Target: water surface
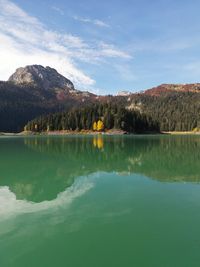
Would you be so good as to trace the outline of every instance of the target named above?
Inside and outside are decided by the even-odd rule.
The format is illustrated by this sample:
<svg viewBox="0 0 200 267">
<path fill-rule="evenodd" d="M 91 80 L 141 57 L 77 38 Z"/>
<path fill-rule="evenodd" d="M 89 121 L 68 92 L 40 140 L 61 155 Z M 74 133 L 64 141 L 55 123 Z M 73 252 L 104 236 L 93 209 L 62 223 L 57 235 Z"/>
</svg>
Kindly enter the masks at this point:
<svg viewBox="0 0 200 267">
<path fill-rule="evenodd" d="M 57 266 L 82 267 L 109 267 L 114 266 L 135 267 L 199 267 L 200 257 L 200 142 L 200 136 L 68 136 L 66 137 L 50 137 L 0 138 L 0 267 L 8 267 L 53 267 Z"/>
</svg>

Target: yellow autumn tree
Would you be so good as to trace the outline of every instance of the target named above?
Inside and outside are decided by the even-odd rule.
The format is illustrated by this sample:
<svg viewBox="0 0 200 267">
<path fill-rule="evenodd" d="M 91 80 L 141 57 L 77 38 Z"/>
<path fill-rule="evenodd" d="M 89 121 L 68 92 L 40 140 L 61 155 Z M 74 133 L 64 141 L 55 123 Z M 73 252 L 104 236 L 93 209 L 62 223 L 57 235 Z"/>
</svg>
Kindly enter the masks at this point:
<svg viewBox="0 0 200 267">
<path fill-rule="evenodd" d="M 98 120 L 97 125 L 97 131 L 103 131 L 104 129 L 104 125 L 102 121 L 100 120 Z"/>
<path fill-rule="evenodd" d="M 95 121 L 93 124 L 93 131 L 96 131 L 97 129 L 97 123 Z"/>
</svg>

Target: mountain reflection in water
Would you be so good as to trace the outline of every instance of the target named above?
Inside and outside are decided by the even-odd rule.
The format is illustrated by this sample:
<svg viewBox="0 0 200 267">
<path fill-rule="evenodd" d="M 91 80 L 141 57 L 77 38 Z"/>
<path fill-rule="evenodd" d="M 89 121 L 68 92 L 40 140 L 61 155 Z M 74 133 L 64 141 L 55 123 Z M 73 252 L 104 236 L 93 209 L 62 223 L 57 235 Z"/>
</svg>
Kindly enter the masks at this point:
<svg viewBox="0 0 200 267">
<path fill-rule="evenodd" d="M 0 167 L 1 171 L 0 178 L 0 186 L 7 186 L 15 194 L 17 199 L 24 199 L 31 201 L 38 202 L 55 199 L 59 193 L 64 191 L 74 183 L 75 179 L 81 176 L 87 176 L 99 172 L 105 172 L 109 173 L 114 172 L 125 175 L 139 174 L 164 182 L 200 182 L 200 136 L 108 136 L 96 135 L 94 136 L 77 136 L 55 137 L 32 137 L 5 139 L 0 139 Z M 48 189 L 48 194 L 45 193 Z"/>
</svg>

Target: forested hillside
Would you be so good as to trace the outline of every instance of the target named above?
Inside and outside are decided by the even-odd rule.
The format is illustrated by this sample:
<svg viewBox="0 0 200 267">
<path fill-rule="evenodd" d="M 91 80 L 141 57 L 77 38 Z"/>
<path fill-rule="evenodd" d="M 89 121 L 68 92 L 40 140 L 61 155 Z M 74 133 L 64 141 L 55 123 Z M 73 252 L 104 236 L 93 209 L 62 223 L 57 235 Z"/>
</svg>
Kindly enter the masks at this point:
<svg viewBox="0 0 200 267">
<path fill-rule="evenodd" d="M 47 114 L 51 112 L 55 112 L 62 109 L 70 107 L 74 104 L 71 100 L 70 104 L 66 103 L 57 102 L 53 96 L 53 93 L 46 91 L 42 91 L 40 88 L 26 85 L 27 86 L 18 86 L 12 83 L 6 82 L 0 82 L 0 132 L 18 132 L 22 130 L 24 125 L 31 119 L 35 118 L 41 114 Z"/>
<path fill-rule="evenodd" d="M 151 117 L 141 113 L 137 111 L 130 111 L 119 105 L 108 103 L 103 104 L 94 104 L 87 107 L 82 108 L 78 108 L 65 112 L 53 114 L 46 116 L 42 116 L 28 123 L 25 130 L 38 132 L 45 131 L 70 130 L 97 130 L 120 129 L 129 132 L 134 133 L 155 132 L 159 132 L 159 126 Z M 100 124 L 100 127 L 96 126 L 96 124 Z"/>
<path fill-rule="evenodd" d="M 127 104 L 130 109 L 136 110 L 140 110 L 140 112 L 148 115 L 158 122 L 161 131 L 189 131 L 193 130 L 197 127 L 200 128 L 200 93 L 194 92 L 184 92 L 173 91 L 169 92 L 164 92 L 158 96 L 143 94 L 132 97 L 131 104 L 128 100 Z"/>
<path fill-rule="evenodd" d="M 121 129 L 130 126 L 129 131 L 133 132 L 139 130 L 144 130 L 144 125 L 146 125 L 146 131 L 152 128 L 152 123 L 162 131 L 190 131 L 200 127 L 200 84 L 188 84 L 184 85 L 178 84 L 164 84 L 154 88 L 138 93 L 132 93 L 114 96 L 109 95 L 105 96 L 98 96 L 87 92 L 83 92 L 75 89 L 72 82 L 60 74 L 54 69 L 38 65 L 34 65 L 17 69 L 7 82 L 0 82 L 0 132 L 21 132 L 26 124 L 34 119 L 42 116 L 42 124 L 36 120 L 41 130 L 45 130 L 48 124 L 49 130 L 60 129 L 92 129 L 92 123 L 97 117 L 102 118 L 107 129 L 117 128 Z M 137 121 L 137 129 L 135 129 L 135 121 Z M 122 126 L 125 121 L 127 126 Z M 147 119 L 147 125 L 144 123 Z"/>
</svg>

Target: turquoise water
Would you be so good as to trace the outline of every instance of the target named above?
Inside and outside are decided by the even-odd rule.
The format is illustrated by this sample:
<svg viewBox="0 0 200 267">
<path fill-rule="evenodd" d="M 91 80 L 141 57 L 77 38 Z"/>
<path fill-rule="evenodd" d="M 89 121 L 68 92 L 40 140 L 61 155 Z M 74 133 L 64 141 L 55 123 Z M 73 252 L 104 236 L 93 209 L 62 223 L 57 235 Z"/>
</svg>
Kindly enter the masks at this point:
<svg viewBox="0 0 200 267">
<path fill-rule="evenodd" d="M 197 267 L 200 263 L 200 165 L 200 136 L 98 136 L 92 137 L 68 136 L 66 137 L 50 137 L 0 138 L 0 267 L 31 267 L 56 266 L 83 267 L 117 266 L 156 267 Z"/>
</svg>

